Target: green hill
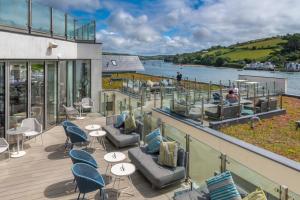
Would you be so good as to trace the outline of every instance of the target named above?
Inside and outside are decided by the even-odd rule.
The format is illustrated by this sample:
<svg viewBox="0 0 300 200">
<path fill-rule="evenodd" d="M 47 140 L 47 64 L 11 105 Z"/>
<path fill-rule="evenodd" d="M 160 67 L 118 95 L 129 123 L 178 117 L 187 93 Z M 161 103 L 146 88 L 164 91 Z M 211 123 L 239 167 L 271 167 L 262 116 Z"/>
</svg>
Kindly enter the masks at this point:
<svg viewBox="0 0 300 200">
<path fill-rule="evenodd" d="M 272 62 L 281 69 L 283 67 L 285 62 L 292 61 L 300 61 L 300 34 L 295 34 L 291 35 L 289 34 L 285 36 L 278 36 L 274 37 L 255 40 L 250 41 L 242 43 L 238 43 L 227 47 L 223 46 L 214 46 L 208 49 L 196 52 L 190 53 L 179 54 L 172 56 L 167 56 L 165 60 L 168 61 L 179 64 L 194 64 L 207 65 L 218 66 L 235 67 L 239 68 L 243 67 L 247 63 L 255 62 L 257 61 L 264 62 L 268 61 Z"/>
</svg>

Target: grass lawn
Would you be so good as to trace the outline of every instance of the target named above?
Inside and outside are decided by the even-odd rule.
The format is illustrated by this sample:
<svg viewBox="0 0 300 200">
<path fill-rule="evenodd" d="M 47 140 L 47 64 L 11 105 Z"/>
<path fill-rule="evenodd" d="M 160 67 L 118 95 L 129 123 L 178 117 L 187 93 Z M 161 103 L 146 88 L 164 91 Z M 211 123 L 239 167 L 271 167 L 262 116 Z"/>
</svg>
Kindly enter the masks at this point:
<svg viewBox="0 0 300 200">
<path fill-rule="evenodd" d="M 260 124 L 256 124 L 255 128 L 251 129 L 249 124 L 242 124 L 224 127 L 221 128 L 221 131 L 227 134 L 235 137 L 247 142 L 266 149 L 296 161 L 300 162 L 300 129 L 296 130 L 295 121 L 300 120 L 300 99 L 293 98 L 289 97 L 283 97 L 283 106 L 287 111 L 287 115 L 276 116 L 272 118 L 268 119 L 261 120 Z"/>
<path fill-rule="evenodd" d="M 247 59 L 254 59 L 259 61 L 262 60 L 271 54 L 273 51 L 272 49 L 268 49 L 254 50 L 249 50 L 239 49 L 222 55 L 222 57 L 227 57 L 231 59 L 231 61 L 235 61 Z"/>
<path fill-rule="evenodd" d="M 282 43 L 286 43 L 287 41 L 280 38 L 273 38 L 271 39 L 258 41 L 256 42 L 251 42 L 251 43 L 239 46 L 236 48 L 254 48 L 252 47 L 261 48 L 270 48 L 277 47 Z"/>
</svg>

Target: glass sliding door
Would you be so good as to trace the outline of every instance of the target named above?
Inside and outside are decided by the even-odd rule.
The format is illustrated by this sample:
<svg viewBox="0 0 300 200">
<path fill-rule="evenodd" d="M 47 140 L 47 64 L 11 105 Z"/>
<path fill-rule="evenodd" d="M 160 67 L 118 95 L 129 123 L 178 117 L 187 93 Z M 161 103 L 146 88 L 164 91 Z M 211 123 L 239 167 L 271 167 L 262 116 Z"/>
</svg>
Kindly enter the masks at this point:
<svg viewBox="0 0 300 200">
<path fill-rule="evenodd" d="M 90 61 L 88 60 L 78 60 L 76 61 L 75 74 L 75 88 L 74 92 L 75 96 L 75 101 L 81 101 L 82 98 L 87 97 L 91 97 L 91 72 Z"/>
<path fill-rule="evenodd" d="M 57 104 L 58 99 L 57 96 L 58 92 L 57 85 L 58 87 L 57 67 L 56 62 L 48 62 L 46 63 L 47 75 L 46 79 L 47 81 L 47 86 L 46 90 L 47 96 L 47 104 L 46 102 L 47 108 L 47 114 L 46 112 L 47 118 L 46 116 L 47 120 L 46 126 L 49 127 L 50 127 L 56 124 L 57 120 L 57 108 L 58 102 Z"/>
<path fill-rule="evenodd" d="M 5 131 L 5 65 L 4 63 L 0 63 L 0 137 L 4 137 Z"/>
<path fill-rule="evenodd" d="M 73 71 L 74 67 L 73 68 L 74 64 L 74 61 L 68 61 L 67 64 L 67 105 L 69 106 L 73 106 L 73 75 L 74 75 Z"/>
<path fill-rule="evenodd" d="M 28 89 L 27 76 L 28 71 L 27 68 L 27 63 L 25 62 L 14 62 L 9 64 L 9 118 L 9 128 L 13 128 L 19 126 L 23 119 L 27 118 L 27 113 L 28 109 L 27 105 L 28 97 L 28 92 L 27 87 Z"/>
<path fill-rule="evenodd" d="M 59 78 L 58 83 L 58 91 L 59 89 L 58 96 L 59 103 L 58 112 L 58 122 L 62 122 L 66 117 L 65 112 L 65 110 L 63 106 L 66 106 L 67 104 L 67 62 L 65 61 L 59 61 L 58 72 L 59 76 L 57 77 Z"/>
<path fill-rule="evenodd" d="M 45 97 L 44 90 L 44 63 L 45 62 L 42 61 L 38 62 L 32 62 L 31 65 L 31 116 L 32 118 L 36 118 L 41 124 L 44 124 L 44 95 Z"/>
</svg>

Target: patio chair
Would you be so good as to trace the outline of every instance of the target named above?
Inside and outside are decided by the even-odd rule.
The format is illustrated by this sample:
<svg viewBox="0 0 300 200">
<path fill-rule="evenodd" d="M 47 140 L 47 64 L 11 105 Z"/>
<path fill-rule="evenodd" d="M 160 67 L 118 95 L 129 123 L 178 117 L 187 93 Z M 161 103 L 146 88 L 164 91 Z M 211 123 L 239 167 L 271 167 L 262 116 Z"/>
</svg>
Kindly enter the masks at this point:
<svg viewBox="0 0 300 200">
<path fill-rule="evenodd" d="M 105 183 L 103 178 L 95 168 L 87 164 L 83 163 L 77 163 L 72 166 L 72 172 L 74 176 L 77 186 L 79 190 L 79 194 L 77 200 L 80 198 L 81 194 L 83 194 L 82 200 L 83 199 L 84 199 L 86 193 L 92 192 L 98 190 L 100 191 L 100 199 L 104 199 L 104 193 Z"/>
<path fill-rule="evenodd" d="M 86 97 L 82 99 L 82 107 L 83 111 L 86 110 L 90 110 L 91 111 L 93 109 L 94 105 L 94 103 L 92 99 L 88 97 Z"/>
<path fill-rule="evenodd" d="M 78 127 L 77 125 L 67 120 L 66 120 L 62 122 L 62 125 L 64 129 L 66 136 L 67 137 L 64 145 L 65 149 L 67 148 L 69 144 L 69 139 L 70 141 L 69 136 L 67 131 L 67 127 L 71 126 Z"/>
<path fill-rule="evenodd" d="M 38 121 L 36 118 L 28 118 L 23 120 L 22 119 L 21 127 L 30 129 L 28 131 L 24 132 L 24 136 L 28 138 L 32 138 L 35 137 L 35 138 L 40 135 L 41 136 L 42 146 L 43 144 L 43 139 L 42 135 L 43 131 L 42 126 Z"/>
<path fill-rule="evenodd" d="M 71 126 L 67 127 L 67 133 L 70 139 L 71 145 L 70 149 L 73 149 L 74 145 L 74 144 L 81 143 L 86 143 L 86 147 L 87 149 L 88 141 L 87 136 L 85 132 L 81 129 L 78 127 Z"/>
<path fill-rule="evenodd" d="M 98 165 L 96 161 L 88 152 L 81 150 L 71 150 L 69 153 L 71 159 L 73 163 L 73 164 L 80 163 L 84 163 L 89 165 L 95 168 L 98 168 Z"/>
<path fill-rule="evenodd" d="M 63 106 L 65 110 L 66 116 L 67 119 L 74 118 L 77 116 L 79 116 L 79 111 L 77 110 L 72 106 L 68 107 L 64 105 Z"/>
<path fill-rule="evenodd" d="M 10 159 L 10 153 L 9 146 L 8 142 L 4 139 L 6 138 L 0 138 L 0 154 L 6 152 L 7 150 L 8 154 L 8 155 Z"/>
</svg>

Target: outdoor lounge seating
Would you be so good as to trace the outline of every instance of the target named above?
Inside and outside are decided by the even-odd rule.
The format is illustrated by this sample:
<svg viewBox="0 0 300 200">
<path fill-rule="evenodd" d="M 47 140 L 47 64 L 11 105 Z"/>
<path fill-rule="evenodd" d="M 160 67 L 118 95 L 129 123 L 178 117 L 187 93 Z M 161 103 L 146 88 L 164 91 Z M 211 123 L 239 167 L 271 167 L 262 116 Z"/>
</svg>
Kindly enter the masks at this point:
<svg viewBox="0 0 300 200">
<path fill-rule="evenodd" d="M 235 118 L 239 116 L 239 113 L 241 109 L 239 105 L 235 104 L 233 105 L 225 105 L 223 106 L 222 117 L 221 114 L 221 105 L 215 106 L 217 107 L 209 108 L 209 109 L 205 111 L 205 115 L 209 118 L 213 119 L 218 120 L 222 118 L 223 119 L 228 119 Z"/>
<path fill-rule="evenodd" d="M 69 137 L 67 130 L 67 127 L 71 126 L 78 127 L 77 125 L 67 120 L 63 122 L 62 121 L 62 125 L 64 129 L 64 133 L 65 132 L 67 139 L 66 137 L 65 146 L 64 144 L 65 149 L 68 147 L 70 138 Z"/>
<path fill-rule="evenodd" d="M 143 147 L 139 147 L 133 148 L 128 151 L 128 155 L 130 160 L 143 175 L 151 182 L 152 186 L 152 187 L 160 189 L 169 185 L 174 184 L 179 182 L 185 178 L 186 170 L 186 165 L 185 158 L 184 159 L 183 165 L 180 165 L 183 163 L 178 162 L 178 164 L 176 168 L 172 168 L 159 165 L 157 162 L 158 158 L 158 154 L 150 154 L 146 153 L 146 148 L 144 145 Z M 185 157 L 185 153 L 184 152 L 184 157 Z"/>
<path fill-rule="evenodd" d="M 83 111 L 87 110 L 91 111 L 93 109 L 94 105 L 94 103 L 92 99 L 88 97 L 84 97 L 86 98 L 83 98 L 81 102 L 82 102 L 82 107 Z"/>
<path fill-rule="evenodd" d="M 98 168 L 98 165 L 96 161 L 88 152 L 81 150 L 71 150 L 69 153 L 69 155 L 73 163 L 73 164 L 80 163 L 84 163 L 89 165 L 95 168 Z"/>
<path fill-rule="evenodd" d="M 73 146 L 76 144 L 81 143 L 85 143 L 87 148 L 88 142 L 87 136 L 86 134 L 83 130 L 78 127 L 70 126 L 71 127 L 67 127 L 67 132 L 69 136 L 71 142 L 71 146 L 70 149 L 73 149 Z"/>
<path fill-rule="evenodd" d="M 6 152 L 7 150 L 8 154 L 8 157 L 10 157 L 10 153 L 9 146 L 8 142 L 4 139 L 6 138 L 0 138 L 0 154 Z"/>
<path fill-rule="evenodd" d="M 115 123 L 117 116 L 113 116 L 111 117 L 107 117 L 107 121 L 106 126 L 103 127 L 103 128 L 107 133 L 107 137 L 117 148 L 121 148 L 133 145 L 139 144 L 143 129 L 143 124 L 137 120 L 136 121 L 137 127 L 136 131 L 133 132 L 129 134 L 125 134 L 124 135 L 122 127 L 121 129 L 115 128 L 113 124 Z M 109 120 L 112 119 L 114 120 Z"/>
<path fill-rule="evenodd" d="M 87 164 L 83 163 L 77 163 L 72 166 L 72 172 L 74 176 L 77 186 L 79 190 L 79 194 L 77 199 L 79 199 L 82 193 L 83 195 L 82 199 L 84 199 L 86 193 L 92 192 L 98 190 L 100 191 L 100 199 L 102 199 L 104 192 L 105 183 L 103 178 L 95 168 Z"/>
<path fill-rule="evenodd" d="M 68 119 L 74 118 L 79 115 L 79 111 L 77 110 L 72 106 L 68 107 L 64 105 L 63 106 L 65 110 L 67 120 Z"/>
<path fill-rule="evenodd" d="M 26 128 L 28 128 L 28 131 L 24 132 L 24 136 L 29 138 L 36 137 L 40 135 L 41 137 L 42 145 L 43 143 L 43 139 L 42 135 L 43 131 L 42 126 L 37 120 L 38 119 L 32 118 L 27 118 L 22 121 L 21 127 Z"/>
</svg>

